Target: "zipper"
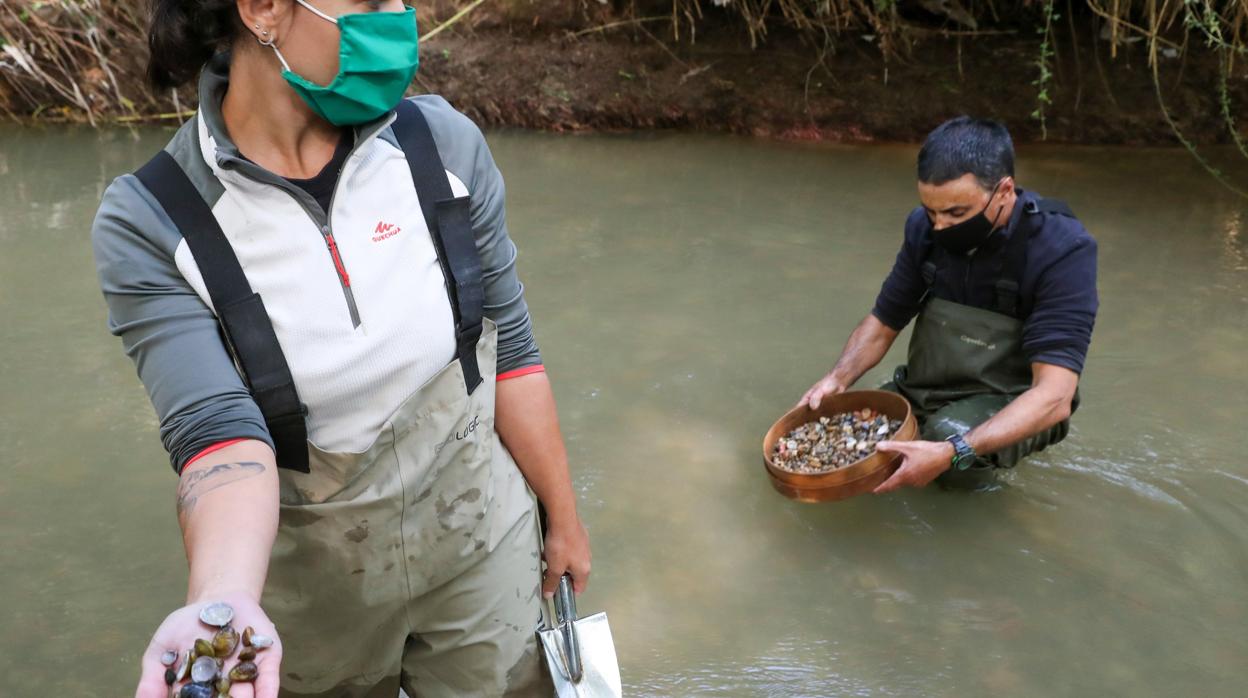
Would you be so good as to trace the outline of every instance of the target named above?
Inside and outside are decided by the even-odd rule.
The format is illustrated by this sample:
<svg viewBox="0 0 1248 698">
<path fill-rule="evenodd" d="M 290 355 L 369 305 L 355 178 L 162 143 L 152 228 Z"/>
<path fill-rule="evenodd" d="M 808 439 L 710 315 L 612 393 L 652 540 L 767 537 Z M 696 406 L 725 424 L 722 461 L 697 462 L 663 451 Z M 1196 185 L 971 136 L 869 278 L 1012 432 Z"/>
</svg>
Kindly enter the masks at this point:
<svg viewBox="0 0 1248 698">
<path fill-rule="evenodd" d="M 329 225 L 322 225 L 320 230 L 334 265 L 347 304 L 353 327 L 358 328 L 361 323 L 353 292 L 351 288 L 349 275 L 342 260 L 339 250 Z"/>
<path fill-rule="evenodd" d="M 327 232 L 326 237 L 327 243 L 341 283 L 344 288 L 350 288 L 350 283 L 349 277 L 342 263 L 338 248 L 331 232 Z"/>
<path fill-rule="evenodd" d="M 319 205 L 315 203 L 305 191 L 293 189 L 286 181 L 259 169 L 262 178 L 244 174 L 255 181 L 276 186 L 284 191 L 302 207 L 318 228 L 332 260 L 346 302 L 353 328 L 360 328 L 361 321 L 358 309 L 350 283 L 350 279 L 337 244 L 331 231 L 333 204 L 341 183 L 341 175 L 354 152 L 354 150 L 338 173 L 339 179 L 332 194 L 328 211 L 322 211 Z"/>
<path fill-rule="evenodd" d="M 325 240 L 334 264 L 347 305 L 354 329 L 359 327 L 361 322 L 358 310 L 350 284 L 350 280 L 332 232 L 332 213 L 337 193 L 342 184 L 341 175 L 352 157 L 349 155 L 338 172 L 326 215 L 326 224 L 322 225 L 320 229 Z"/>
<path fill-rule="evenodd" d="M 329 251 L 347 304 L 353 327 L 358 328 L 361 322 L 350 281 L 349 275 L 342 260 L 338 247 L 329 226 L 325 225 L 320 229 Z"/>
<path fill-rule="evenodd" d="M 260 183 L 274 186 L 285 191 L 302 206 L 317 225 L 333 261 L 354 328 L 360 328 L 361 320 L 346 268 L 331 231 L 333 204 L 341 183 L 341 175 L 357 152 L 364 137 L 371 138 L 392 124 L 396 115 L 391 114 L 384 121 L 374 124 L 367 133 L 356 130 L 354 134 L 355 142 L 343 166 L 339 171 L 339 179 L 331 196 L 329 211 L 324 211 L 304 192 L 295 188 L 283 179 L 232 153 L 218 156 L 218 165 L 223 169 L 237 170 L 243 176 Z"/>
</svg>

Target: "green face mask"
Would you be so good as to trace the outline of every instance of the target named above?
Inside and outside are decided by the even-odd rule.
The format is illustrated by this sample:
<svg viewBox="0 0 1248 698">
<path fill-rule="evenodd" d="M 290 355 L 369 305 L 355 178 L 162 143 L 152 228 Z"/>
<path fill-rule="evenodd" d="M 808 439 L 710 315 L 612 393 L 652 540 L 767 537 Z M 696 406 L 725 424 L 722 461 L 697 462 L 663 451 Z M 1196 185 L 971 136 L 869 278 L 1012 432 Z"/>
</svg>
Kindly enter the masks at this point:
<svg viewBox="0 0 1248 698">
<path fill-rule="evenodd" d="M 356 125 L 376 119 L 395 107 L 402 98 L 418 67 L 418 41 L 414 10 L 411 6 L 400 12 L 349 13 L 337 18 L 329 16 L 302 0 L 295 1 L 321 18 L 337 24 L 340 34 L 338 73 L 328 85 L 320 86 L 293 72 L 276 46 L 271 45 L 283 67 L 283 77 L 318 115 L 336 126 Z"/>
</svg>

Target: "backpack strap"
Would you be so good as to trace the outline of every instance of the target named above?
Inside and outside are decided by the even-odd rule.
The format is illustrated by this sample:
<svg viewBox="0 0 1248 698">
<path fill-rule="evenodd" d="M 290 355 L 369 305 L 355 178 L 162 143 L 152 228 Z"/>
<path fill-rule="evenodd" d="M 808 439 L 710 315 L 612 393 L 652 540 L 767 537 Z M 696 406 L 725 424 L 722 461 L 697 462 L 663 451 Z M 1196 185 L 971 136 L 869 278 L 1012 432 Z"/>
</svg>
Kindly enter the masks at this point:
<svg viewBox="0 0 1248 698">
<path fill-rule="evenodd" d="M 470 219 L 469 197 L 454 197 L 432 133 L 420 108 L 410 100 L 403 99 L 396 108 L 397 116 L 392 129 L 408 163 L 426 223 L 436 247 L 445 278 L 455 321 L 457 356 L 462 368 L 467 392 L 471 394 L 482 382 L 475 349 L 483 329 L 484 292 L 482 268 Z"/>
<path fill-rule="evenodd" d="M 169 153 L 162 150 L 134 174 L 157 200 L 178 229 L 193 254 L 213 304 L 225 343 L 262 414 L 274 443 L 278 467 L 309 473 L 305 406 L 300 401 L 286 360 L 260 296 L 253 292 L 234 252 L 208 205 L 183 170 Z"/>
</svg>

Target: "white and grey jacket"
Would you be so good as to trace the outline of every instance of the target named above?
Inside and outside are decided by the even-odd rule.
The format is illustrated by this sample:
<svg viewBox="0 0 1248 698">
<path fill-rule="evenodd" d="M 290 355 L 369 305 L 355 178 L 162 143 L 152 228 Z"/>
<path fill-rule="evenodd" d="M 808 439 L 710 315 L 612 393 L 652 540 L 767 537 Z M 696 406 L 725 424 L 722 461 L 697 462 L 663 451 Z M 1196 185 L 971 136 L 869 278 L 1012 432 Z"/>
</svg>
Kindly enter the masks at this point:
<svg viewBox="0 0 1248 698">
<path fill-rule="evenodd" d="M 368 448 L 392 412 L 425 381 L 455 358 L 454 322 L 444 279 L 405 160 L 389 127 L 394 114 L 355 129 L 355 143 L 339 177 L 328 214 L 305 191 L 243 158 L 225 130 L 220 108 L 228 82 L 228 56 L 220 55 L 205 68 L 199 83 L 199 113 L 181 128 L 165 148 L 187 173 L 224 231 L 251 285 L 263 299 L 302 401 L 306 404 L 309 441 L 328 452 L 354 452 Z M 248 438 L 271 442 L 262 417 L 224 345 L 199 268 L 180 232 L 133 174 L 115 178 L 105 193 L 91 231 L 97 269 L 109 313 L 108 325 L 135 363 L 159 418 L 162 441 L 177 471 L 203 449 L 231 439 Z M 471 197 L 471 221 L 484 274 L 485 315 L 498 323 L 498 377 L 539 370 L 541 361 L 515 265 L 516 251 L 505 225 L 503 179 L 478 128 L 439 96 L 414 97 L 430 125 L 454 195 Z M 338 267 L 327 242 L 331 233 L 342 264 Z"/>
</svg>

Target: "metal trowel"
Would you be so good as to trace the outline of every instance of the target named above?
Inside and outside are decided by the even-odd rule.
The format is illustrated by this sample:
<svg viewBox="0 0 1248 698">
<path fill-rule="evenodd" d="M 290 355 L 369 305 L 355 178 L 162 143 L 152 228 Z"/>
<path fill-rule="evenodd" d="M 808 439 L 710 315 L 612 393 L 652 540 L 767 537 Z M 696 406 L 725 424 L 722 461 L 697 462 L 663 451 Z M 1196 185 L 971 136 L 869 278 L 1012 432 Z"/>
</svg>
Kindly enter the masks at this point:
<svg viewBox="0 0 1248 698">
<path fill-rule="evenodd" d="M 606 613 L 602 612 L 578 619 L 570 575 L 561 576 L 558 589 L 553 600 L 554 614 L 547 608 L 543 626 L 537 631 L 556 690 L 556 698 L 618 698 L 623 695 L 617 657 Z"/>
</svg>

